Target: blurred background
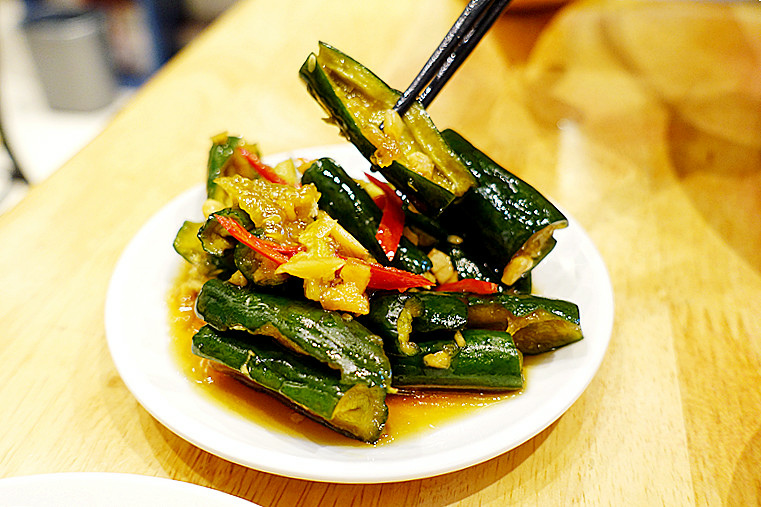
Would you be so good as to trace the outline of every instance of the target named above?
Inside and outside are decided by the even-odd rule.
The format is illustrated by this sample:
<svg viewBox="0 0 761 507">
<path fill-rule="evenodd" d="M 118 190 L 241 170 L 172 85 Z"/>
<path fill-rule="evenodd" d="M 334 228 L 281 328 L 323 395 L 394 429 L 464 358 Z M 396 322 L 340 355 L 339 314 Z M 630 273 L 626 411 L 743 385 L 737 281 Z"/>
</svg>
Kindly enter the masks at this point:
<svg viewBox="0 0 761 507">
<path fill-rule="evenodd" d="M 0 213 L 9 209 L 22 198 L 28 186 L 44 180 L 99 133 L 130 95 L 173 55 L 219 15 L 233 4 L 236 0 L 0 0 L 0 138 L 4 144 L 0 152 Z"/>
<path fill-rule="evenodd" d="M 0 214 L 10 209 L 22 199 L 29 187 L 46 179 L 99 133 L 139 87 L 176 53 L 237 0 L 0 0 L 0 160 Z M 552 9 L 565 4 L 568 0 L 514 0 L 511 4 L 511 13 L 549 9 L 546 15 L 522 20 L 510 26 L 517 40 L 524 40 L 528 32 L 538 32 L 554 13 Z M 525 44 L 507 45 L 520 52 Z"/>
</svg>

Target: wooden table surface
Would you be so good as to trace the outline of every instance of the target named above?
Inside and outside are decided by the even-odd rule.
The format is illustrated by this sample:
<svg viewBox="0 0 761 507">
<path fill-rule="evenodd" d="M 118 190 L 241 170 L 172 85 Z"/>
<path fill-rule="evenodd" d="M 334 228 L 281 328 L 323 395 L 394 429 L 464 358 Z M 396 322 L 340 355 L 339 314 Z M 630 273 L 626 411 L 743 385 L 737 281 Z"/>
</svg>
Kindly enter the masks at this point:
<svg viewBox="0 0 761 507">
<path fill-rule="evenodd" d="M 124 247 L 149 217 L 175 196 L 202 181 L 210 136 L 225 130 L 259 142 L 266 153 L 339 142 L 337 130 L 321 121 L 323 115 L 296 75 L 300 65 L 321 39 L 351 54 L 397 88 L 405 88 L 462 8 L 465 0 L 264 1 L 242 0 L 146 84 L 99 137 L 0 219 L 0 359 L 4 372 L 0 386 L 0 477 L 82 471 L 121 472 L 172 478 L 215 488 L 263 505 L 571 505 L 757 505 L 761 500 L 761 320 L 756 317 L 761 299 L 761 11 L 755 3 L 581 2 L 540 10 L 520 10 L 504 15 L 429 110 L 438 126 L 456 128 L 497 160 L 551 196 L 586 228 L 607 264 L 615 295 L 615 321 L 609 349 L 590 387 L 560 419 L 528 442 L 487 462 L 442 476 L 394 484 L 356 485 L 315 483 L 276 476 L 235 465 L 196 448 L 155 421 L 124 386 L 109 355 L 104 328 L 104 302 L 110 275 Z"/>
</svg>

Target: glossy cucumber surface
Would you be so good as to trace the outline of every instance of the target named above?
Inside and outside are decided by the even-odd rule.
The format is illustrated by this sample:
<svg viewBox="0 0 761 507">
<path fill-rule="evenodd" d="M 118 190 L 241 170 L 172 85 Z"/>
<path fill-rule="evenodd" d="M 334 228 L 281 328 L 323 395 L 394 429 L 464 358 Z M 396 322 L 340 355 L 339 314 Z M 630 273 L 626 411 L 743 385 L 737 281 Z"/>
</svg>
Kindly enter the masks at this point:
<svg viewBox="0 0 761 507">
<path fill-rule="evenodd" d="M 441 135 L 458 154 L 476 179 L 476 184 L 442 216 L 442 223 L 447 230 L 462 237 L 464 241 L 463 248 L 500 269 L 503 283 L 511 285 L 528 272 L 554 247 L 553 230 L 567 226 L 567 219 L 552 203 L 533 187 L 496 163 L 453 130 L 444 130 Z"/>
<path fill-rule="evenodd" d="M 389 293 L 378 295 L 372 300 L 370 313 L 362 319 L 367 327 L 382 337 L 389 354 L 409 354 L 425 341 L 438 333 L 477 329 L 504 331 L 510 332 L 517 347 L 523 354 L 540 354 L 583 339 L 578 306 L 568 301 L 525 294 L 500 293 L 489 295 L 431 292 Z"/>
<path fill-rule="evenodd" d="M 522 355 L 515 345 L 509 332 L 469 329 L 461 332 L 461 345 L 457 345 L 453 339 L 419 342 L 419 353 L 412 355 L 390 355 L 393 374 L 393 386 L 401 388 L 449 388 L 486 390 L 503 389 L 519 389 L 523 387 L 522 363 Z M 443 359 L 435 358 L 435 354 L 441 355 Z M 431 361 L 426 360 L 432 357 Z"/>
<path fill-rule="evenodd" d="M 223 169 L 230 158 L 233 154 L 235 147 L 239 145 L 242 141 L 241 137 L 229 136 L 222 136 L 214 141 L 208 155 L 207 168 L 207 179 L 206 183 L 207 197 L 223 202 L 224 196 L 224 191 L 215 184 L 214 180 L 223 175 Z"/>
<path fill-rule="evenodd" d="M 416 349 L 415 345 L 421 335 L 430 335 L 434 333 L 445 332 L 451 334 L 466 327 L 468 314 L 468 304 L 458 295 L 433 292 L 413 292 L 399 293 L 389 292 L 372 298 L 370 312 L 362 320 L 368 328 L 382 337 L 388 354 L 409 354 Z"/>
<path fill-rule="evenodd" d="M 237 242 L 230 235 L 219 223 L 216 219 L 219 215 L 230 218 L 234 220 L 246 229 L 250 231 L 254 231 L 254 224 L 247 213 L 239 208 L 226 208 L 210 214 L 206 221 L 200 228 L 198 232 L 198 237 L 204 250 L 210 254 L 219 256 L 231 253 Z"/>
<path fill-rule="evenodd" d="M 241 331 L 219 331 L 206 324 L 193 336 L 192 349 L 193 353 L 223 366 L 222 371 L 272 395 L 315 420 L 351 437 L 374 443 L 380 436 L 387 417 L 387 408 L 385 404 L 385 389 L 378 387 L 370 388 L 363 384 L 347 384 L 342 382 L 339 372 L 310 357 L 288 350 L 267 336 L 257 336 Z"/>
<path fill-rule="evenodd" d="M 215 279 L 211 279 L 205 283 L 200 292 L 196 304 L 197 311 L 208 324 L 221 331 L 233 329 L 271 336 L 287 347 L 312 357 L 340 371 L 344 382 L 353 383 L 362 382 L 369 386 L 387 387 L 390 377 L 390 366 L 380 339 L 355 320 L 338 312 L 324 310 L 318 305 L 310 302 L 259 292 Z"/>
<path fill-rule="evenodd" d="M 450 149 L 422 106 L 415 102 L 393 130 L 387 115 L 392 109 L 400 94 L 355 60 L 327 44 L 320 44 L 319 53 L 310 55 L 300 69 L 300 75 L 310 93 L 329 115 L 331 120 L 385 178 L 412 201 L 420 211 L 436 217 L 458 196 L 462 195 L 473 183 L 473 178 L 455 152 Z M 431 165 L 421 163 L 420 159 L 427 160 Z"/>
<path fill-rule="evenodd" d="M 544 353 L 583 339 L 578 306 L 572 302 L 530 295 L 501 294 L 481 296 L 472 295 L 467 298 L 468 308 L 468 327 L 506 330 L 512 334 L 517 347 L 525 354 L 537 354 Z"/>
<path fill-rule="evenodd" d="M 205 223 L 199 222 L 185 221 L 178 231 L 173 242 L 173 249 L 188 262 L 198 268 L 203 274 L 217 276 L 224 279 L 230 276 L 235 269 L 233 256 L 228 254 L 216 255 L 211 254 L 205 250 L 198 236 L 199 231 Z"/>
</svg>

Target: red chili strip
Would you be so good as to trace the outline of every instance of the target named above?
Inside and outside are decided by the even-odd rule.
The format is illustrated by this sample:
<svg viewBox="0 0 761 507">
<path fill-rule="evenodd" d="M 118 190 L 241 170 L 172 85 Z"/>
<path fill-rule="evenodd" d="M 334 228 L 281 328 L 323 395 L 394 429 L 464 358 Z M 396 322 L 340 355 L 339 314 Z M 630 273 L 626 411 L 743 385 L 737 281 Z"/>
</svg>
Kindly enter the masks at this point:
<svg viewBox="0 0 761 507">
<path fill-rule="evenodd" d="M 435 284 L 420 274 L 419 275 L 400 269 L 375 263 L 371 263 L 361 259 L 352 257 L 350 261 L 369 266 L 370 270 L 370 278 L 367 289 L 400 290 L 408 288 L 421 287 L 428 287 Z M 349 260 L 349 258 L 342 256 L 338 257 Z"/>
<path fill-rule="evenodd" d="M 272 241 L 260 239 L 252 234 L 236 221 L 228 217 L 215 215 L 216 220 L 235 238 L 241 242 L 267 258 L 279 264 L 287 263 L 289 256 L 297 252 L 299 247 L 283 247 Z"/>
<path fill-rule="evenodd" d="M 279 264 L 287 262 L 290 256 L 301 250 L 301 247 L 284 247 L 274 242 L 256 237 L 234 220 L 224 216 L 215 216 L 216 220 L 235 238 L 255 251 Z M 416 287 L 426 287 L 432 285 L 431 281 L 424 277 L 402 270 L 378 264 L 372 264 L 360 259 L 353 259 L 354 261 L 367 264 L 370 268 L 370 280 L 367 288 L 374 289 L 397 290 Z"/>
<path fill-rule="evenodd" d="M 388 266 L 384 266 L 379 264 L 369 264 L 371 272 L 370 280 L 368 284 L 368 289 L 399 290 L 417 287 L 428 287 L 434 284 L 423 276 L 415 274 Z"/>
<path fill-rule="evenodd" d="M 479 294 L 492 294 L 498 292 L 498 287 L 496 283 L 469 278 L 468 278 L 457 281 L 440 285 L 435 288 L 436 291 L 459 292 L 469 292 Z"/>
<path fill-rule="evenodd" d="M 383 212 L 378 230 L 375 235 L 388 259 L 393 260 L 399 245 L 400 240 L 403 232 L 405 217 L 402 207 L 402 200 L 391 187 L 387 184 L 378 180 L 371 175 L 366 173 L 367 178 L 382 190 L 385 196 L 385 204 L 382 208 Z"/>
<path fill-rule="evenodd" d="M 276 173 L 273 168 L 263 163 L 257 155 L 248 151 L 248 150 L 238 147 L 240 148 L 236 148 L 240 153 L 256 171 L 263 178 L 273 183 L 288 185 L 292 186 L 292 184 Z"/>
<path fill-rule="evenodd" d="M 385 206 L 386 201 L 386 197 L 383 193 L 378 195 L 372 197 L 372 198 L 375 204 L 382 210 Z"/>
</svg>

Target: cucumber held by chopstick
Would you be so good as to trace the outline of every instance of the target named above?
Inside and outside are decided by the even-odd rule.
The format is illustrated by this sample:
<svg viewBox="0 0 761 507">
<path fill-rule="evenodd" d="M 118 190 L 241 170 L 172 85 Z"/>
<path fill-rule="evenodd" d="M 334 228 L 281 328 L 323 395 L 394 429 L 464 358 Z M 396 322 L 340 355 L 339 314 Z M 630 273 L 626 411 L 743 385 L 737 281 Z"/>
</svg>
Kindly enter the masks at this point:
<svg viewBox="0 0 761 507">
<path fill-rule="evenodd" d="M 331 120 L 373 165 L 390 182 L 423 212 L 435 217 L 457 197 L 463 195 L 474 183 L 473 178 L 457 155 L 445 142 L 422 106 L 416 102 L 401 118 L 392 109 L 400 94 L 359 63 L 331 46 L 321 43 L 318 54 L 310 54 L 300 70 L 300 76 L 305 81 L 308 90 L 329 115 Z"/>
<path fill-rule="evenodd" d="M 400 118 L 392 109 L 400 95 L 369 70 L 348 56 L 325 44 L 320 44 L 319 53 L 310 55 L 300 69 L 300 74 L 309 91 L 328 113 L 341 131 L 377 169 L 422 213 L 435 218 L 443 213 L 441 224 L 448 233 L 461 236 L 464 241 L 463 250 L 480 255 L 481 259 L 499 270 L 502 282 L 508 286 L 513 285 L 543 259 L 555 245 L 552 231 L 567 226 L 567 220 L 557 208 L 531 186 L 495 163 L 452 130 L 438 131 L 423 107 L 416 103 Z"/>
</svg>

